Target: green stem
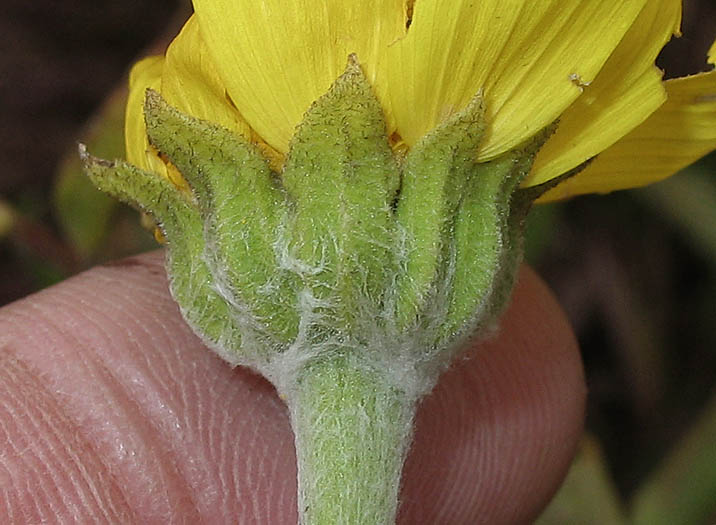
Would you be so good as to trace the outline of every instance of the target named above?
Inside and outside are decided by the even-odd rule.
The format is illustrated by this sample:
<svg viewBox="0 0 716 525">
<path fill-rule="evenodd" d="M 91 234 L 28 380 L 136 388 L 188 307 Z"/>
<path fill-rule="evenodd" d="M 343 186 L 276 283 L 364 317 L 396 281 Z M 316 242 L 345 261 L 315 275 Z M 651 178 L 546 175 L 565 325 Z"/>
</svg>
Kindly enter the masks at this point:
<svg viewBox="0 0 716 525">
<path fill-rule="evenodd" d="M 302 525 L 390 525 L 395 523 L 402 467 L 412 436 L 412 425 L 417 401 L 388 381 L 389 370 L 378 371 L 342 353 L 313 360 L 300 374 L 295 393 L 289 399 L 292 424 L 295 435 L 298 466 L 298 490 L 299 520 Z"/>
</svg>

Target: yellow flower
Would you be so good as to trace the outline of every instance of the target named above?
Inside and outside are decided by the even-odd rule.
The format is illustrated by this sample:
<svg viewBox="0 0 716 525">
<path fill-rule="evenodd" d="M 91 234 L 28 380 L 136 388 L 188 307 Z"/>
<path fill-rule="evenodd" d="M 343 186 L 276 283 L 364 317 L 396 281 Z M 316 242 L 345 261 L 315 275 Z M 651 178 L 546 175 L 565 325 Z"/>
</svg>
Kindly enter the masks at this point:
<svg viewBox="0 0 716 525">
<path fill-rule="evenodd" d="M 131 73 L 126 135 L 128 160 L 148 170 L 163 171 L 180 185 L 181 175 L 158 159 L 147 143 L 141 104 L 147 87 L 158 89 L 169 103 L 189 114 L 224 126 L 256 142 L 279 166 L 295 128 L 310 104 L 323 94 L 344 69 L 347 55 L 355 52 L 384 110 L 388 131 L 395 146 L 409 146 L 462 107 L 480 90 L 484 96 L 487 124 L 486 135 L 476 155 L 483 162 L 508 151 L 557 119 L 560 127 L 541 150 L 524 186 L 546 182 L 591 159 L 595 159 L 585 170 L 546 194 L 543 200 L 643 185 L 666 177 L 716 148 L 716 71 L 665 81 L 654 62 L 663 45 L 680 29 L 681 1 L 672 0 L 545 0 L 538 2 L 515 0 L 415 0 L 366 0 L 359 2 L 300 0 L 194 0 L 195 12 L 163 56 L 140 61 Z M 710 63 L 716 61 L 716 43 L 710 52 Z"/>
</svg>

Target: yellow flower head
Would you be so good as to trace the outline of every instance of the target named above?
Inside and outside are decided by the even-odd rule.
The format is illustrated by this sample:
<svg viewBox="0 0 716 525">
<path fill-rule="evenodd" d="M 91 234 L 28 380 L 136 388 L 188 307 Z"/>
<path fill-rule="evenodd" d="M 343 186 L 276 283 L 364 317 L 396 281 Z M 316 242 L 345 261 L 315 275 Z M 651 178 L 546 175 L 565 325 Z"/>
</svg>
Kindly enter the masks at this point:
<svg viewBox="0 0 716 525">
<path fill-rule="evenodd" d="M 83 146 L 79 151 L 87 174 L 99 188 L 152 215 L 166 237 L 169 284 L 184 318 L 207 346 L 234 365 L 250 366 L 273 382 L 287 403 L 296 437 L 298 509 L 300 523 L 395 523 L 401 474 L 417 404 L 466 345 L 491 334 L 507 304 L 521 261 L 524 220 L 537 194 L 549 199 L 639 185 L 663 178 L 716 147 L 716 71 L 664 82 L 654 62 L 662 47 L 680 27 L 681 2 L 667 0 L 194 0 L 195 12 L 163 56 L 146 59 L 133 68 L 127 115 L 127 152 L 130 163 L 93 158 Z M 277 178 L 262 152 L 282 171 Z"/>
<path fill-rule="evenodd" d="M 195 12 L 163 56 L 141 60 L 131 73 L 126 135 L 128 160 L 144 168 L 163 172 L 180 185 L 182 177 L 158 158 L 147 143 L 141 105 L 147 86 L 158 90 L 169 103 L 189 114 L 219 124 L 256 141 L 279 165 L 298 123 L 312 102 L 321 96 L 344 70 L 347 56 L 355 52 L 383 108 L 393 145 L 411 147 L 419 138 L 465 106 L 479 90 L 483 94 L 488 129 L 476 157 L 485 162 L 513 148 L 558 119 L 558 132 L 541 148 L 525 186 L 544 183 L 594 158 L 586 169 L 548 193 L 545 199 L 638 186 L 667 177 L 716 147 L 716 71 L 664 82 L 654 62 L 663 45 L 679 30 L 682 2 L 674 0 L 546 0 L 535 3 L 521 0 L 450 1 L 430 0 L 367 0 L 359 2 L 300 0 L 194 0 Z"/>
</svg>

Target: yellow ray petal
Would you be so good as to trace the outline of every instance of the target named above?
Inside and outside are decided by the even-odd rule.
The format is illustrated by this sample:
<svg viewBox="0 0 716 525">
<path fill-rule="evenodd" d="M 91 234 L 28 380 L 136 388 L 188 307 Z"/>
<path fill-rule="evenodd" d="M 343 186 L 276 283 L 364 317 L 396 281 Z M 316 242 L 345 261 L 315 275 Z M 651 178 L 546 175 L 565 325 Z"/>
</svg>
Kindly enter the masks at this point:
<svg viewBox="0 0 716 525">
<path fill-rule="evenodd" d="M 321 96 L 343 71 L 349 54 L 356 53 L 370 81 L 374 82 L 377 62 L 385 47 L 403 33 L 405 21 L 404 2 L 400 0 L 365 0 L 358 2 L 344 2 L 336 0 L 263 0 L 259 2 L 224 0 L 193 0 L 203 37 L 232 99 L 245 119 L 264 140 L 281 152 L 285 152 L 295 127 L 311 103 Z"/>
<path fill-rule="evenodd" d="M 127 160 L 146 171 L 153 172 L 168 178 L 179 188 L 188 192 L 189 188 L 183 177 L 173 165 L 165 163 L 158 155 L 156 150 L 149 144 L 143 112 L 144 101 L 147 88 L 159 90 L 161 85 L 161 78 L 166 62 L 163 56 L 153 56 L 142 60 L 135 65 L 130 72 L 129 93 L 125 117 L 125 143 Z"/>
<path fill-rule="evenodd" d="M 479 153 L 479 160 L 487 160 L 513 147 L 556 119 L 581 93 L 578 83 L 591 83 L 607 59 L 631 25 L 647 0 L 619 1 L 587 0 L 568 2 L 557 0 L 530 2 L 514 0 L 457 0 L 448 2 L 439 0 L 420 0 L 415 4 L 413 20 L 406 37 L 389 48 L 385 72 L 391 89 L 390 98 L 399 131 L 408 144 L 413 144 L 420 136 L 466 104 L 479 89 L 483 88 L 489 125 L 485 142 Z"/>
<path fill-rule="evenodd" d="M 196 17 L 192 16 L 168 48 L 162 74 L 161 93 L 167 102 L 182 111 L 195 117 L 218 124 L 251 139 L 251 128 L 243 121 L 238 111 L 231 103 L 204 41 L 201 37 Z"/>
<path fill-rule="evenodd" d="M 164 165 L 151 151 L 147 136 L 143 111 L 143 107 L 146 89 L 151 88 L 156 90 L 160 89 L 162 71 L 164 66 L 164 57 L 158 56 L 151 56 L 136 63 L 130 72 L 128 101 L 125 116 L 125 144 L 127 160 L 144 170 L 166 174 L 166 169 Z"/>
<path fill-rule="evenodd" d="M 583 193 L 604 192 L 643 185 L 663 179 L 683 168 L 716 148 L 716 71 L 665 81 L 668 100 L 642 124 L 601 154 L 584 171 L 553 189 L 542 198 L 541 202 L 560 199 Z"/>
<path fill-rule="evenodd" d="M 672 35 L 679 31 L 681 12 L 681 0 L 653 0 L 648 2 L 605 65 L 591 84 L 583 87 L 584 93 L 561 115 L 558 130 L 538 154 L 532 172 L 524 185 L 528 186 L 542 183 L 563 174 L 604 150 L 641 123 L 666 100 L 661 71 L 653 65 L 659 52 Z"/>
</svg>

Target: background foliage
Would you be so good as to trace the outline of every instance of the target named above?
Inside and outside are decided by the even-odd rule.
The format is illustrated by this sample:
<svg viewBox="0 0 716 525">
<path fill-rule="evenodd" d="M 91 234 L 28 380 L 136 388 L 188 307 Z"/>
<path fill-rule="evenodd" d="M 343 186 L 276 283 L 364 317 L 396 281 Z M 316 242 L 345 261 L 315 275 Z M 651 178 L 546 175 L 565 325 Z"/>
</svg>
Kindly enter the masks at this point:
<svg viewBox="0 0 716 525">
<path fill-rule="evenodd" d="M 676 177 L 651 187 L 603 196 L 589 196 L 537 208 L 530 219 L 527 258 L 550 284 L 567 312 L 581 344 L 589 384 L 588 435 L 563 490 L 542 518 L 541 523 L 633 523 L 705 524 L 716 522 L 716 329 L 716 155 L 711 155 Z M 190 11 L 184 0 L 89 1 L 5 0 L 0 25 L 0 226 L 0 306 L 52 284 L 93 265 L 157 246 L 151 235 L 140 226 L 136 214 L 95 191 L 80 174 L 75 147 L 80 138 L 97 155 L 107 158 L 123 156 L 122 126 L 126 76 L 130 64 L 139 57 L 163 49 Z M 659 61 L 669 76 L 679 76 L 705 69 L 704 55 L 716 32 L 716 8 L 710 0 L 687 0 L 683 38 L 669 45 Z"/>
</svg>

